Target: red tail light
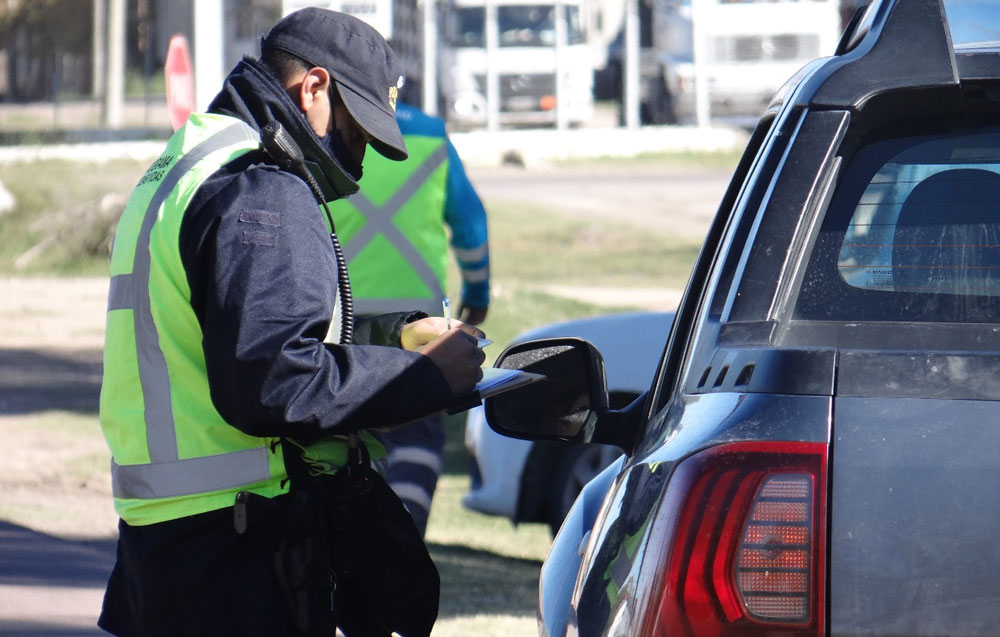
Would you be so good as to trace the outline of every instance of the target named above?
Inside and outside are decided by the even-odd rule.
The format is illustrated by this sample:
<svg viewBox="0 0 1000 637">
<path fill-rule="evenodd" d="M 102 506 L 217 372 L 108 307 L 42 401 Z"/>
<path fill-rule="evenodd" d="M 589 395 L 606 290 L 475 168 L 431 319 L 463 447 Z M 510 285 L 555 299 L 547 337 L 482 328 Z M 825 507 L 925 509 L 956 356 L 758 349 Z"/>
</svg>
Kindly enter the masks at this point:
<svg viewBox="0 0 1000 637">
<path fill-rule="evenodd" d="M 750 442 L 721 445 L 696 454 L 678 464 L 655 520 L 641 572 L 659 574 L 640 584 L 638 599 L 646 601 L 638 634 L 649 637 L 749 635 L 814 636 L 824 634 L 825 583 L 826 467 L 827 445 L 819 443 Z"/>
</svg>

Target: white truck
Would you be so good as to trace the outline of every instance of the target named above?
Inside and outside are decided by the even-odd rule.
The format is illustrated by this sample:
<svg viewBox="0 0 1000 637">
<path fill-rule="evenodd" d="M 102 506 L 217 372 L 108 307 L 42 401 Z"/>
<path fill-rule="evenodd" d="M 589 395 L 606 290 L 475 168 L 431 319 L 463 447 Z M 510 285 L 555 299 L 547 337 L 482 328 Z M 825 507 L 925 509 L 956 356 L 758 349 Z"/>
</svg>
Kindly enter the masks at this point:
<svg viewBox="0 0 1000 637">
<path fill-rule="evenodd" d="M 594 55 L 587 41 L 586 0 L 450 0 L 442 10 L 444 22 L 440 47 L 439 83 L 441 92 L 441 111 L 450 124 L 461 127 L 481 126 L 488 123 L 490 95 L 495 94 L 497 116 L 501 125 L 525 125 L 555 123 L 561 118 L 571 126 L 589 120 L 593 113 L 593 85 Z M 487 5 L 496 7 L 496 42 L 491 44 L 487 26 Z M 496 77 L 496 86 L 491 90 L 489 83 L 490 77 Z M 555 19 L 561 12 L 562 20 Z"/>
<path fill-rule="evenodd" d="M 805 64 L 817 58 L 834 55 L 841 32 L 840 0 L 756 0 L 752 1 L 716 0 L 695 0 L 693 19 L 702 25 L 695 28 L 695 37 L 702 33 L 705 59 L 704 69 L 712 115 L 750 115 L 756 121 L 780 87 Z"/>
<path fill-rule="evenodd" d="M 641 42 L 640 65 L 640 110 L 642 123 L 661 124 L 692 119 L 696 111 L 696 79 L 701 76 L 706 85 L 710 116 L 756 120 L 785 81 L 810 60 L 833 54 L 841 32 L 841 0 L 640 0 Z M 620 96 L 625 54 L 619 37 L 611 46 L 607 67 L 603 75 Z"/>
</svg>

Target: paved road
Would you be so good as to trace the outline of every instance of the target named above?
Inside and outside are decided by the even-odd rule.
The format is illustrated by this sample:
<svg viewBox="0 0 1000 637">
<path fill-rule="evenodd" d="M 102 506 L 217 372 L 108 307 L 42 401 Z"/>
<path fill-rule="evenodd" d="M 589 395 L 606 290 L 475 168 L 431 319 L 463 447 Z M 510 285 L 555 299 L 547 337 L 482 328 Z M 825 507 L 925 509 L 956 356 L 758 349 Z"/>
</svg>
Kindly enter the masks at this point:
<svg viewBox="0 0 1000 637">
<path fill-rule="evenodd" d="M 96 618 L 99 612 L 104 588 L 114 560 L 114 542 L 110 540 L 72 542 L 0 521 L 0 635 L 41 637 L 85 637 L 107 634 L 96 627 Z"/>
<path fill-rule="evenodd" d="M 471 179 L 484 201 L 519 202 L 559 214 L 609 220 L 617 224 L 629 224 L 663 234 L 670 233 L 699 239 L 704 237 L 731 176 L 731 169 L 726 169 L 605 162 L 594 162 L 543 167 L 528 170 L 514 167 L 488 168 L 474 166 L 467 169 Z"/>
</svg>

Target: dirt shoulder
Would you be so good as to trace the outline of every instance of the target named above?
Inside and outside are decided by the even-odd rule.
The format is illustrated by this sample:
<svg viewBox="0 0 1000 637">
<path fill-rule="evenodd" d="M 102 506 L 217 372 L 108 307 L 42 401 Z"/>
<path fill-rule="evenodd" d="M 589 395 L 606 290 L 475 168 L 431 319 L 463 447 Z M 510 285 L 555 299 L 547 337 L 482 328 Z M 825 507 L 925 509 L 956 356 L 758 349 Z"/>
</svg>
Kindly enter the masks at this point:
<svg viewBox="0 0 1000 637">
<path fill-rule="evenodd" d="M 0 349 L 32 348 L 55 349 L 99 349 L 103 347 L 104 324 L 108 284 L 107 277 L 72 278 L 60 277 L 0 277 Z"/>
<path fill-rule="evenodd" d="M 96 414 L 101 377 L 103 336 L 107 289 L 107 278 L 28 278 L 2 277 L 0 281 L 0 446 L 8 451 L 4 472 L 0 472 L 1 518 L 61 537 L 90 538 L 110 537 L 115 534 L 116 520 L 111 503 L 107 448 L 97 425 Z"/>
</svg>

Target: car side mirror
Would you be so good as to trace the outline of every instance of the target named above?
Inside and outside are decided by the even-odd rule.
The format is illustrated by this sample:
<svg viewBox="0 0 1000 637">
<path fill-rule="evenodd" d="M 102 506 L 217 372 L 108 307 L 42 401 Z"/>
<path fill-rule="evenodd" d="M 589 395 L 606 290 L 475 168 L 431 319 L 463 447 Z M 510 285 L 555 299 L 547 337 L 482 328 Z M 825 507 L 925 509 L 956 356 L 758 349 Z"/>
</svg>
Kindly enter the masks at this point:
<svg viewBox="0 0 1000 637">
<path fill-rule="evenodd" d="M 529 341 L 509 346 L 497 359 L 494 365 L 499 368 L 520 370 L 544 375 L 546 379 L 488 398 L 484 401 L 487 424 L 496 432 L 509 437 L 536 440 L 557 440 L 587 442 L 592 441 L 597 420 L 608 411 L 608 396 L 603 358 L 598 350 L 588 341 L 573 336 Z"/>
</svg>

